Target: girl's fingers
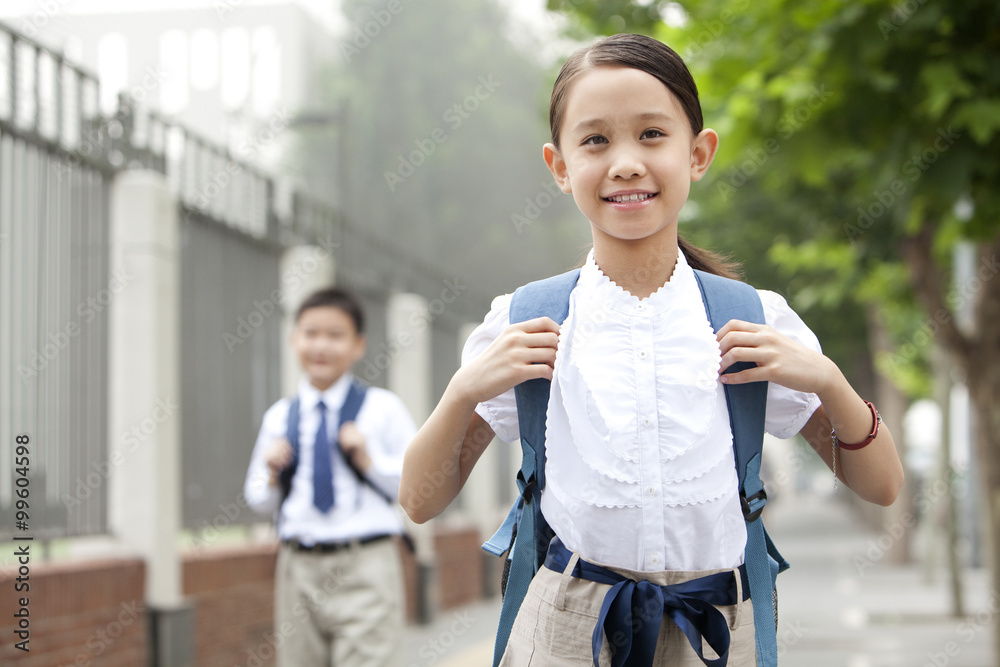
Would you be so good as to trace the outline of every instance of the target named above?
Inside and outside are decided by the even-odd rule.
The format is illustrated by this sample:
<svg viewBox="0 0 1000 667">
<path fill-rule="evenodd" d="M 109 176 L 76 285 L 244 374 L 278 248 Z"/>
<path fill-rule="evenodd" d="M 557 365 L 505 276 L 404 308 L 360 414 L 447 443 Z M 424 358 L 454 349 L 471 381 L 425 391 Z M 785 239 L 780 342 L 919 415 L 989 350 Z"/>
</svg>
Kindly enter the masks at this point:
<svg viewBox="0 0 1000 667">
<path fill-rule="evenodd" d="M 514 328 L 530 333 L 544 333 L 546 332 L 558 334 L 560 327 L 550 317 L 541 317 L 511 325 Z"/>
<path fill-rule="evenodd" d="M 529 348 L 550 348 L 555 349 L 558 344 L 558 337 L 557 333 L 546 332 L 542 333 L 532 333 L 526 334 L 522 344 Z"/>
<path fill-rule="evenodd" d="M 761 365 L 772 357 L 765 348 L 740 346 L 728 350 L 722 357 L 720 361 L 720 367 L 723 371 L 735 363 L 742 362 L 753 362 Z"/>
<path fill-rule="evenodd" d="M 721 354 L 725 354 L 734 348 L 743 347 L 757 347 L 763 343 L 761 335 L 757 332 L 731 331 L 719 340 Z"/>
<path fill-rule="evenodd" d="M 725 384 L 742 384 L 760 381 L 764 381 L 768 380 L 767 373 L 767 369 L 759 367 L 754 367 L 743 371 L 720 375 L 720 381 Z"/>
<path fill-rule="evenodd" d="M 760 331 L 765 326 L 736 319 L 733 319 L 726 323 L 723 328 L 717 332 L 717 340 L 721 341 L 725 336 L 731 332 L 737 331 L 744 332 L 751 332 L 751 333 Z"/>
</svg>

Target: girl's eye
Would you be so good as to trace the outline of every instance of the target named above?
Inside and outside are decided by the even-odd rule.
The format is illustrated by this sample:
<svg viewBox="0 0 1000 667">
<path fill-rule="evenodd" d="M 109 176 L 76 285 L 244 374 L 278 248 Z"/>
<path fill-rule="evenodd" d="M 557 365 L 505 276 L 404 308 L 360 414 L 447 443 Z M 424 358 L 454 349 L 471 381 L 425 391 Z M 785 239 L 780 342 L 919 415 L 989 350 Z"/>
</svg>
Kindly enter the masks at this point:
<svg viewBox="0 0 1000 667">
<path fill-rule="evenodd" d="M 642 133 L 641 138 L 657 138 L 667 136 L 659 130 L 655 129 L 648 129 Z"/>
<path fill-rule="evenodd" d="M 600 135 L 594 135 L 585 139 L 582 143 L 584 145 L 590 145 L 603 144 L 608 143 L 608 140 L 604 137 Z"/>
</svg>

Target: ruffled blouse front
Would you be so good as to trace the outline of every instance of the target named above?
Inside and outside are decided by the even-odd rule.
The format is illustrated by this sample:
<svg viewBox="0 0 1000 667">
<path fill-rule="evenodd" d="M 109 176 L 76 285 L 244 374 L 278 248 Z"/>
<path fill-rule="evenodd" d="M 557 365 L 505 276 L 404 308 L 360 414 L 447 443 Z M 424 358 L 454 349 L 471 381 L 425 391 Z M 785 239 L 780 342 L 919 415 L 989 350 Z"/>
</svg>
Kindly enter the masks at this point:
<svg viewBox="0 0 1000 667">
<path fill-rule="evenodd" d="M 733 567 L 741 563 L 746 534 L 739 503 L 731 433 L 723 386 L 718 380 L 721 351 L 705 312 L 697 282 L 681 252 L 671 280 L 646 299 L 639 300 L 613 283 L 595 264 L 592 252 L 571 295 L 569 313 L 561 329 L 546 424 L 546 485 L 540 505 L 545 518 L 567 546 L 589 560 L 636 570 L 690 570 Z M 815 396 L 771 385 L 768 410 L 778 415 L 780 423 L 769 423 L 769 431 L 786 437 L 798 431 L 819 404 Z M 477 409 L 502 439 L 514 440 L 518 433 L 512 390 Z M 510 298 L 501 298 L 466 346 L 466 357 L 476 354 L 506 326 Z M 778 296 L 786 312 L 770 319 L 793 322 L 793 335 L 818 350 L 817 340 Z M 762 294 L 766 316 L 775 300 Z"/>
</svg>

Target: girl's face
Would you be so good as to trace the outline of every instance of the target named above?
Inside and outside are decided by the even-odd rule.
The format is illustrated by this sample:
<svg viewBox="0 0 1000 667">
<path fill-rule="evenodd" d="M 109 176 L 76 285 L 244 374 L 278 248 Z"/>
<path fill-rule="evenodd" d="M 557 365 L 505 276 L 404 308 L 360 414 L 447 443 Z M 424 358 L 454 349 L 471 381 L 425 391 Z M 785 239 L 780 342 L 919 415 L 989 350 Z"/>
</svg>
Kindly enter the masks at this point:
<svg viewBox="0 0 1000 667">
<path fill-rule="evenodd" d="M 691 182 L 702 178 L 714 156 L 719 138 L 713 130 L 705 129 L 696 137 L 679 101 L 661 81 L 641 70 L 617 66 L 597 66 L 583 73 L 570 85 L 560 132 L 561 148 L 547 143 L 544 150 L 546 162 L 562 190 L 572 194 L 578 207 L 592 224 L 595 247 L 608 243 L 633 243 L 656 238 L 676 244 L 676 229 L 679 211 L 688 197 Z"/>
</svg>

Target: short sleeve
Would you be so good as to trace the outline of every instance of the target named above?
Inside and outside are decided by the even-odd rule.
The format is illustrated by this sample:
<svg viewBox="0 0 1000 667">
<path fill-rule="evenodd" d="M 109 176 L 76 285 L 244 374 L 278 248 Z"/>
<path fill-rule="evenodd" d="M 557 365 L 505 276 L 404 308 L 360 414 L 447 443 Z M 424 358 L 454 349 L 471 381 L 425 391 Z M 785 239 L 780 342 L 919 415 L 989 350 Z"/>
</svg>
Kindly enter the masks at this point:
<svg viewBox="0 0 1000 667">
<path fill-rule="evenodd" d="M 816 394 L 796 391 L 775 383 L 769 383 L 765 421 L 765 430 L 773 436 L 784 439 L 792 437 L 800 431 L 821 403 Z M 783 297 L 771 291 L 757 290 L 763 305 L 766 323 L 778 332 L 807 347 L 818 352 L 822 351 L 817 337 L 791 308 Z"/>
<path fill-rule="evenodd" d="M 462 365 L 464 366 L 479 356 L 509 325 L 509 308 L 512 295 L 508 294 L 495 298 L 483 322 L 475 329 L 466 342 L 462 354 Z M 514 391 L 512 388 L 503 394 L 478 404 L 475 412 L 486 421 L 501 440 L 509 443 L 519 439 L 519 429 Z"/>
</svg>

